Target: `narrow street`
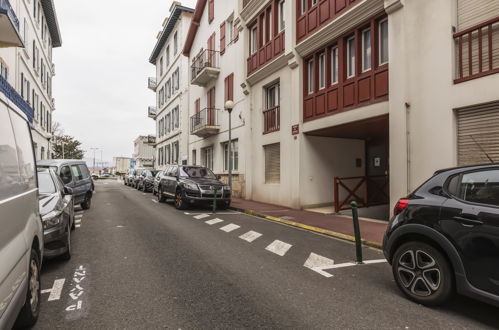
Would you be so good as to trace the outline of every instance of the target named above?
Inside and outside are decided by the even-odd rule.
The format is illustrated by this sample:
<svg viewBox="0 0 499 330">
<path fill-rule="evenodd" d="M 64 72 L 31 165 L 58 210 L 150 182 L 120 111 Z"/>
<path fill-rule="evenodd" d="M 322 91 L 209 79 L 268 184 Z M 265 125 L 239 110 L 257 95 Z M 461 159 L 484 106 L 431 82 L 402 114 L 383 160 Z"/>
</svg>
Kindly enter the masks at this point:
<svg viewBox="0 0 499 330">
<path fill-rule="evenodd" d="M 154 329 L 158 328 L 189 329 L 285 328 L 292 329 L 425 329 L 429 328 L 456 329 L 494 328 L 497 324 L 497 308 L 458 296 L 444 307 L 429 309 L 413 303 L 403 297 L 393 281 L 390 268 L 379 250 L 364 249 L 364 258 L 372 263 L 360 266 L 348 264 L 355 258 L 355 247 L 349 243 L 231 211 L 220 212 L 214 215 L 203 209 L 177 211 L 171 203 L 159 204 L 152 194 L 145 194 L 115 181 L 98 181 L 92 208 L 84 212 L 78 211 L 77 227 L 73 234 L 73 258 L 68 262 L 53 260 L 45 261 L 42 273 L 42 304 L 40 318 L 35 329 Z"/>
</svg>

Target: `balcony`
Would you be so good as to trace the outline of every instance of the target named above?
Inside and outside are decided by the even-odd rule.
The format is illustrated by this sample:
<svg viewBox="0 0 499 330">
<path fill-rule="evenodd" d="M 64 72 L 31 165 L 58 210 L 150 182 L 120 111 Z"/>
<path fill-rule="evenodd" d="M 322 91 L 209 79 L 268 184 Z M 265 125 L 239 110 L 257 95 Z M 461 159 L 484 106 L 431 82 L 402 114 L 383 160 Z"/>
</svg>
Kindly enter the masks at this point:
<svg viewBox="0 0 499 330">
<path fill-rule="evenodd" d="M 19 32 L 19 21 L 15 13 L 8 0 L 0 0 L 0 47 L 23 47 L 23 42 Z"/>
<path fill-rule="evenodd" d="M 154 119 L 155 119 L 157 115 L 157 111 L 156 107 L 152 106 L 149 106 L 148 109 L 148 117 Z"/>
<path fill-rule="evenodd" d="M 6 95 L 6 97 L 22 111 L 25 113 L 30 123 L 34 122 L 33 121 L 33 117 L 34 113 L 31 107 L 4 78 L 3 76 L 0 76 L 0 92 Z"/>
<path fill-rule="evenodd" d="M 285 49 L 285 33 L 286 32 L 282 31 L 274 36 L 261 47 L 252 54 L 247 58 L 247 72 L 248 76 L 252 75 L 255 72 L 272 61 L 276 58 L 283 54 Z"/>
<path fill-rule="evenodd" d="M 273 132 L 279 131 L 280 129 L 280 108 L 281 107 L 277 106 L 263 111 L 264 123 L 263 134 L 267 134 Z"/>
<path fill-rule="evenodd" d="M 453 36 L 456 46 L 456 77 L 453 83 L 459 83 L 499 72 L 499 17 L 495 18 L 454 34 Z"/>
<path fill-rule="evenodd" d="M 149 77 L 148 80 L 148 88 L 155 92 L 156 92 L 157 86 L 157 82 L 156 78 L 152 77 Z"/>
<path fill-rule="evenodd" d="M 217 117 L 218 109 L 212 108 L 205 108 L 191 117 L 190 125 L 190 130 L 191 134 L 203 138 L 219 133 L 219 127 Z"/>
<path fill-rule="evenodd" d="M 206 86 L 209 82 L 218 78 L 220 72 L 219 61 L 219 51 L 211 50 L 207 50 L 209 49 L 203 51 L 195 57 L 191 66 L 191 83 L 202 87 Z"/>
</svg>

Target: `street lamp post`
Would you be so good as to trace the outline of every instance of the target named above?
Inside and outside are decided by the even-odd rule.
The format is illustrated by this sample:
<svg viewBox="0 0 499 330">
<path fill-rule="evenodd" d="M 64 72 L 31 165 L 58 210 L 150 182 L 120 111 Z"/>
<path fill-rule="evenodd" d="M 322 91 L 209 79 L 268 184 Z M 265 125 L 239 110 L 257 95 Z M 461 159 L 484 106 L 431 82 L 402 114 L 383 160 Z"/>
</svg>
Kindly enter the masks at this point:
<svg viewBox="0 0 499 330">
<path fill-rule="evenodd" d="M 227 100 L 225 103 L 225 110 L 228 111 L 229 115 L 229 128 L 228 132 L 229 136 L 228 145 L 229 169 L 228 167 L 228 184 L 230 188 L 232 194 L 232 149 L 231 128 L 232 130 L 231 123 L 231 113 L 234 107 L 234 102 L 231 100 Z"/>
</svg>

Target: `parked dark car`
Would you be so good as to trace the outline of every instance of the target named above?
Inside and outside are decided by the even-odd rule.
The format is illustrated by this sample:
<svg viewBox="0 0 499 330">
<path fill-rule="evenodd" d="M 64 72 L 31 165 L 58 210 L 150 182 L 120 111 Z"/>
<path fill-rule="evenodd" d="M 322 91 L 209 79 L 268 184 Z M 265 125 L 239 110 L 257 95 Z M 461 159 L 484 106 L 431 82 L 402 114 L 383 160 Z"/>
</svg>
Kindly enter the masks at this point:
<svg viewBox="0 0 499 330">
<path fill-rule="evenodd" d="M 173 165 L 166 170 L 164 176 L 158 184 L 158 202 L 165 202 L 167 197 L 171 197 L 175 199 L 175 207 L 178 209 L 186 209 L 190 204 L 199 203 L 205 203 L 203 204 L 213 203 L 216 194 L 217 205 L 224 209 L 230 207 L 231 197 L 231 191 L 229 186 L 221 182 L 217 176 L 209 168 L 198 166 L 181 166 Z"/>
<path fill-rule="evenodd" d="M 426 305 L 437 305 L 446 301 L 455 289 L 458 293 L 499 306 L 499 164 L 492 164 L 448 169 L 435 172 L 433 177 L 406 198 L 400 199 L 395 208 L 393 217 L 390 221 L 384 240 L 384 254 L 391 265 L 396 283 L 405 295 L 414 301 Z"/>
<path fill-rule="evenodd" d="M 159 170 L 154 179 L 154 181 L 152 191 L 153 195 L 156 195 L 158 190 L 159 184 L 162 178 L 165 176 L 166 170 Z"/>
<path fill-rule="evenodd" d="M 85 162 L 81 160 L 74 160 L 52 159 L 50 160 L 42 160 L 37 163 L 38 167 L 43 168 L 52 168 L 56 174 L 58 174 L 65 186 L 71 188 L 73 194 L 74 204 L 76 205 L 80 204 L 83 209 L 90 209 L 94 188 L 94 184 L 89 171 Z"/>
<path fill-rule="evenodd" d="M 74 206 L 70 188 L 65 187 L 60 179 L 52 169 L 38 169 L 39 195 L 39 205 L 44 231 L 44 257 L 48 258 L 59 257 L 64 260 L 69 260 L 71 257 L 71 232 L 74 228 Z"/>
<path fill-rule="evenodd" d="M 154 184 L 155 175 L 159 172 L 155 170 L 144 170 L 140 176 L 138 176 L 136 185 L 138 190 L 143 190 L 141 191 L 147 192 L 152 191 Z"/>
<path fill-rule="evenodd" d="M 130 186 L 131 184 L 131 178 L 133 177 L 134 169 L 129 169 L 125 175 L 124 176 L 124 183 L 126 186 Z"/>
</svg>

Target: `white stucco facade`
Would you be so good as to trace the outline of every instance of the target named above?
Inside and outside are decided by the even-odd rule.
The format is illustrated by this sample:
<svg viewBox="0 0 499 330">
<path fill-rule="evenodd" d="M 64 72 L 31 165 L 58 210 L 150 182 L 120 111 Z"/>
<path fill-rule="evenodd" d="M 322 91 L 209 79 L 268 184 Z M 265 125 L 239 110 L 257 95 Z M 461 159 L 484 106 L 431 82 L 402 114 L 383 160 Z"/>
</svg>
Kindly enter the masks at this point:
<svg viewBox="0 0 499 330">
<path fill-rule="evenodd" d="M 9 0 L 19 22 L 19 34 L 25 47 L 18 47 L 0 48 L 0 63 L 2 63 L 2 74 L 33 110 L 33 120 L 32 133 L 36 159 L 47 159 L 52 157 L 51 133 L 53 111 L 55 111 L 55 102 L 52 96 L 52 79 L 55 74 L 55 67 L 53 63 L 52 53 L 53 47 L 59 47 L 61 43 L 55 8 L 52 0 Z"/>
</svg>

